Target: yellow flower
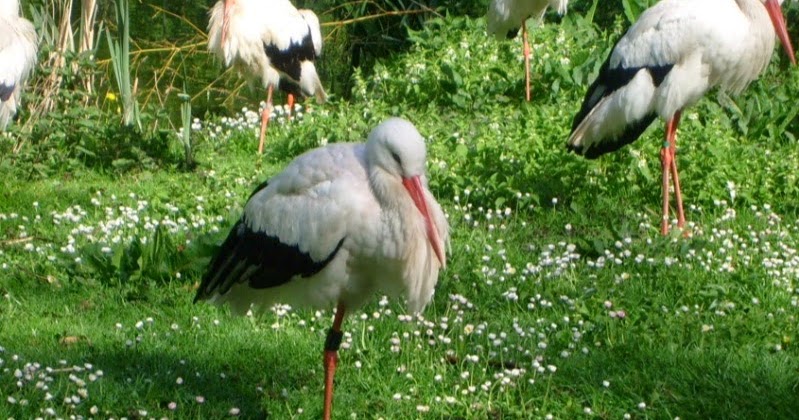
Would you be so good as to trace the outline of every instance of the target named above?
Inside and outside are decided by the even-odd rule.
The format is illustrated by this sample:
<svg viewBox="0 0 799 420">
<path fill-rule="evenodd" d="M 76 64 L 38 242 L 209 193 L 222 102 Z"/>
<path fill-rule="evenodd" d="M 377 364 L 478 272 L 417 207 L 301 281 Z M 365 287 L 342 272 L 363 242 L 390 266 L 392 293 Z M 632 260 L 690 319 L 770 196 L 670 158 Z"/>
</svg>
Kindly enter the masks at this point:
<svg viewBox="0 0 799 420">
<path fill-rule="evenodd" d="M 112 102 L 117 100 L 117 96 L 113 93 L 112 92 L 108 92 L 106 95 L 106 99 Z"/>
</svg>

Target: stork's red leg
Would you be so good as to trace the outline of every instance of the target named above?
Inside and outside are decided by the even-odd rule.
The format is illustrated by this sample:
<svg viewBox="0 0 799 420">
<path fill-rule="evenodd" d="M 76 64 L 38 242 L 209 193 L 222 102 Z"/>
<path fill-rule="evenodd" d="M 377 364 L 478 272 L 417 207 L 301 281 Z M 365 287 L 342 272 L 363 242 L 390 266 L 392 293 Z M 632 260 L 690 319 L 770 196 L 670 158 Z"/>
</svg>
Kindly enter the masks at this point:
<svg viewBox="0 0 799 420">
<path fill-rule="evenodd" d="M 335 370 L 337 362 L 337 353 L 340 346 L 343 334 L 341 331 L 341 326 L 344 317 L 345 309 L 343 304 L 339 303 L 337 307 L 333 325 L 329 331 L 326 339 L 324 351 L 325 385 L 323 417 L 324 420 L 330 420 L 332 411 L 333 382 Z"/>
<path fill-rule="evenodd" d="M 671 145 L 667 140 L 665 140 L 662 148 L 660 154 L 662 173 L 662 192 L 663 204 L 662 209 L 661 232 L 662 236 L 668 234 L 669 226 L 669 173 L 671 166 L 672 155 L 669 149 Z M 668 126 L 670 120 L 667 124 L 667 134 L 668 132 Z"/>
<path fill-rule="evenodd" d="M 685 225 L 685 218 L 679 179 L 676 158 L 677 141 L 676 134 L 677 127 L 679 123 L 681 115 L 681 111 L 677 111 L 672 118 L 670 126 L 667 135 L 669 136 L 671 148 L 671 175 L 675 193 L 675 198 L 677 207 L 678 223 L 678 228 L 683 229 Z"/>
<path fill-rule="evenodd" d="M 681 115 L 681 111 L 677 111 L 666 123 L 665 138 L 661 154 L 663 201 L 663 218 L 661 224 L 661 233 L 664 235 L 668 234 L 669 226 L 669 220 L 668 216 L 669 210 L 669 186 L 668 181 L 670 172 L 675 188 L 675 195 L 677 203 L 678 223 L 679 228 L 684 228 L 685 220 L 682 204 L 682 198 L 679 183 L 679 179 L 677 171 L 675 149 L 676 151 L 676 131 Z"/>
<path fill-rule="evenodd" d="M 271 115 L 272 107 L 272 100 L 273 88 L 270 84 L 267 90 L 267 100 L 266 105 L 262 113 L 261 129 L 260 132 L 258 153 L 262 155 L 265 140 L 268 123 Z"/>
<path fill-rule="evenodd" d="M 287 114 L 289 120 L 291 120 L 293 112 L 294 112 L 295 98 L 293 94 L 289 93 L 287 96 L 287 103 L 288 107 Z"/>
<path fill-rule="evenodd" d="M 530 48 L 528 40 L 526 21 L 522 21 L 523 50 L 525 65 L 526 81 L 526 99 L 528 102 L 531 100 L 530 77 Z"/>
</svg>

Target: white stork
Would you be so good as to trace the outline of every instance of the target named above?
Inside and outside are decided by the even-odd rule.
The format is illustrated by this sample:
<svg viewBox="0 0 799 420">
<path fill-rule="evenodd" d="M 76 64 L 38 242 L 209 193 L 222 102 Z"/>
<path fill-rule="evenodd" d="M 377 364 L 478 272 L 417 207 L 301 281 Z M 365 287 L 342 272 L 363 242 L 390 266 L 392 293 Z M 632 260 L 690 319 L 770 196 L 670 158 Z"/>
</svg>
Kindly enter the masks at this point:
<svg viewBox="0 0 799 420">
<path fill-rule="evenodd" d="M 216 303 L 228 302 L 236 312 L 245 311 L 252 306 L 265 307 L 279 302 L 300 306 L 324 307 L 337 304 L 334 321 L 326 339 L 324 356 L 325 376 L 324 418 L 329 419 L 332 402 L 333 375 L 342 334 L 340 329 L 345 313 L 361 306 L 378 291 L 392 296 L 405 295 L 410 312 L 420 312 L 432 297 L 439 271 L 446 263 L 445 252 L 449 245 L 449 227 L 441 208 L 426 186 L 424 141 L 412 123 L 399 118 L 391 118 L 377 126 L 370 134 L 366 143 L 333 144 L 306 152 L 288 165 L 285 170 L 260 186 L 249 198 L 242 217 L 234 226 L 206 271 L 194 301 L 208 299 Z"/>
<path fill-rule="evenodd" d="M 567 11 L 568 0 L 492 0 L 489 5 L 487 16 L 487 32 L 500 40 L 505 38 L 512 39 L 517 35 L 520 25 L 522 30 L 523 44 L 523 51 L 525 63 L 526 83 L 526 100 L 530 102 L 530 47 L 528 41 L 526 21 L 532 17 L 539 21 L 543 18 L 546 9 L 550 6 L 562 15 Z"/>
<path fill-rule="evenodd" d="M 20 16 L 19 0 L 0 0 L 0 131 L 4 131 L 8 124 L 13 119 L 20 101 L 21 90 L 35 65 L 38 47 L 38 42 L 34 27 L 31 22 Z"/>
<path fill-rule="evenodd" d="M 293 94 L 299 92 L 309 96 L 315 96 L 321 104 L 327 97 L 315 68 L 314 61 L 322 55 L 322 41 L 319 20 L 311 10 L 298 10 L 287 0 L 219 0 L 210 11 L 208 48 L 228 67 L 232 65 L 243 75 L 251 80 L 260 78 L 263 85 L 267 90 L 267 106 L 263 109 L 258 153 L 262 153 L 267 128 L 272 109 L 272 89 L 279 86 L 288 92 L 289 109 L 293 108 Z"/>
<path fill-rule="evenodd" d="M 638 20 L 617 43 L 586 95 L 580 110 L 574 119 L 572 131 L 568 141 L 569 149 L 590 159 L 615 150 L 636 140 L 658 115 L 666 121 L 665 141 L 661 150 L 663 204 L 662 234 L 668 234 L 669 191 L 668 184 L 670 171 L 674 185 L 679 227 L 684 228 L 685 219 L 675 157 L 677 128 L 682 110 L 698 101 L 709 89 L 718 86 L 735 94 L 740 92 L 766 68 L 774 49 L 775 31 L 793 64 L 795 60 L 780 6 L 783 0 L 663 0 L 645 11 Z"/>
</svg>

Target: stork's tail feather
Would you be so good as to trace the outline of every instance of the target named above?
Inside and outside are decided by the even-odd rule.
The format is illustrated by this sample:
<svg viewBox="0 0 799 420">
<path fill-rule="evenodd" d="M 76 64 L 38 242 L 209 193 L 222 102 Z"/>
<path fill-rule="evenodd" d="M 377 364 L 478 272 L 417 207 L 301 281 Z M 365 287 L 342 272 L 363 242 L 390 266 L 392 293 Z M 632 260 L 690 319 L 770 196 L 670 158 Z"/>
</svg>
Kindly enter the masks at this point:
<svg viewBox="0 0 799 420">
<path fill-rule="evenodd" d="M 243 220 L 239 220 L 231 230 L 203 276 L 201 283 L 193 301 L 194 303 L 211 298 L 214 294 L 223 294 L 229 290 L 235 278 L 234 272 L 239 272 L 244 266 L 236 263 L 236 260 L 230 256 L 235 255 L 240 242 L 239 238 L 240 234 L 240 229 L 243 224 Z"/>
<path fill-rule="evenodd" d="M 610 58 L 603 65 L 597 78 L 589 88 L 579 112 L 574 118 L 572 132 L 567 143 L 568 149 L 587 158 L 592 159 L 616 150 L 636 140 L 657 117 L 654 107 L 655 94 L 658 87 L 672 69 L 673 65 L 629 68 L 610 68 Z"/>
<path fill-rule="evenodd" d="M 644 116 L 643 118 L 626 125 L 621 133 L 611 138 L 602 139 L 601 141 L 588 142 L 584 142 L 582 136 L 582 131 L 579 126 L 571 136 L 567 145 L 567 149 L 588 159 L 596 159 L 602 155 L 616 151 L 624 146 L 633 142 L 646 130 L 657 117 L 657 113 L 651 113 Z"/>
<path fill-rule="evenodd" d="M 9 98 L 11 99 L 0 103 L 0 132 L 5 130 L 8 125 L 13 119 L 16 113 L 16 104 L 14 98 Z"/>
</svg>

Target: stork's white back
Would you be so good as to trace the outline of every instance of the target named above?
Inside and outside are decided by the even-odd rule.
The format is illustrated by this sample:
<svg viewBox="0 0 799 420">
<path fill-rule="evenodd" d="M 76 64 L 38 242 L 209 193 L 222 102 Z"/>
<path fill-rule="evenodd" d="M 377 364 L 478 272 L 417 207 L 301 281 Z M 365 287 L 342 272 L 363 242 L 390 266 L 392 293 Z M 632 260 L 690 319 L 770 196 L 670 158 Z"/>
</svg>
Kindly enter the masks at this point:
<svg viewBox="0 0 799 420">
<path fill-rule="evenodd" d="M 19 16 L 19 8 L 17 0 L 0 0 L 0 87 L 12 92 L 8 98 L 0 103 L 0 131 L 4 130 L 15 114 L 19 103 L 22 88 L 35 65 L 38 47 L 38 42 L 34 27 L 29 21 Z"/>
</svg>

